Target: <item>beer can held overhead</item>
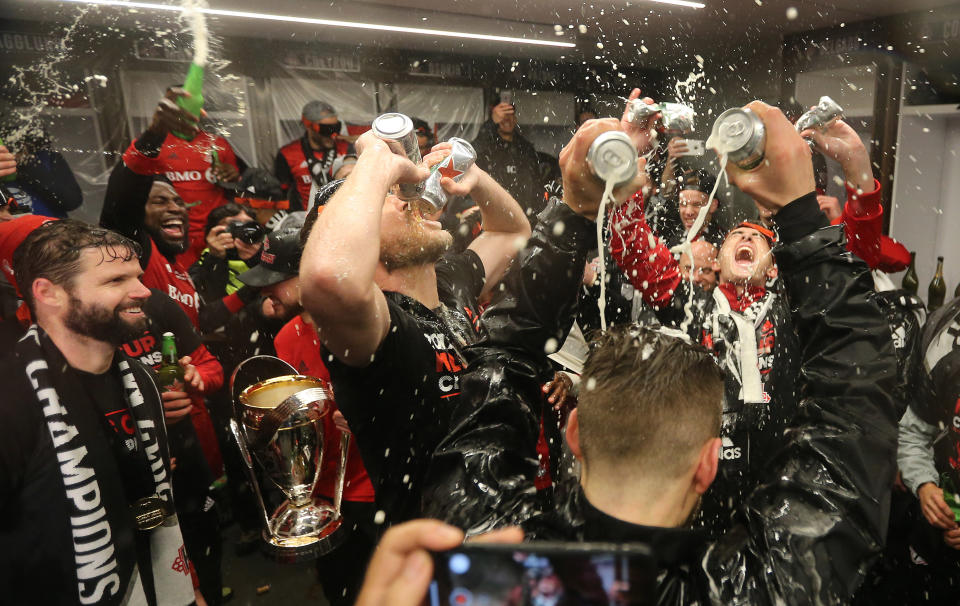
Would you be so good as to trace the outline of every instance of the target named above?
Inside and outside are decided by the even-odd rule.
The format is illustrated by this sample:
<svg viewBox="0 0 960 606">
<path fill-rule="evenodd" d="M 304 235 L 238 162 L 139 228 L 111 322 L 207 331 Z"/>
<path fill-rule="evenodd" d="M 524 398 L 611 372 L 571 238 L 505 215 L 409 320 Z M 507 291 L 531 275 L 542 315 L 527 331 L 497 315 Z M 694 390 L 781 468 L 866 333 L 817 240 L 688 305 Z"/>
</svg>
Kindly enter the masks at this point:
<svg viewBox="0 0 960 606">
<path fill-rule="evenodd" d="M 630 182 L 636 174 L 638 152 L 627 134 L 621 131 L 607 131 L 599 135 L 593 142 L 587 152 L 587 161 L 594 175 L 605 182 L 615 182 L 615 188 Z"/>
<path fill-rule="evenodd" d="M 755 113 L 748 109 L 733 108 L 725 111 L 719 115 L 713 126 L 711 134 L 706 143 L 707 147 L 713 149 L 721 156 L 726 155 L 728 161 L 732 162 L 743 170 L 751 170 L 759 166 L 764 161 L 764 152 L 766 140 L 765 129 L 762 121 Z"/>
<path fill-rule="evenodd" d="M 422 160 L 417 137 L 412 121 L 408 116 L 398 113 L 387 113 L 379 116 L 372 122 L 372 130 L 376 136 L 386 142 L 388 146 L 395 154 L 406 157 L 416 164 L 420 164 Z M 425 186 L 423 181 L 418 183 L 400 183 L 398 197 L 404 200 L 416 200 L 421 197 Z"/>
<path fill-rule="evenodd" d="M 460 138 L 454 137 L 448 140 L 451 145 L 451 154 L 438 164 L 431 168 L 431 173 L 425 183 L 425 188 L 421 199 L 432 207 L 435 212 L 444 208 L 448 201 L 448 194 L 441 186 L 441 179 L 445 177 L 451 178 L 456 182 L 460 182 L 465 174 L 476 161 L 476 152 L 470 143 Z"/>
<path fill-rule="evenodd" d="M 828 96 L 822 96 L 817 105 L 800 116 L 796 124 L 797 131 L 800 132 L 810 129 L 826 130 L 834 121 L 842 117 L 843 112 L 843 108 Z"/>
<path fill-rule="evenodd" d="M 634 123 L 642 122 L 659 111 L 660 115 L 656 122 L 656 129 L 660 132 L 674 134 L 688 134 L 694 131 L 694 123 L 695 111 L 689 106 L 680 103 L 670 102 L 648 104 L 642 99 L 635 99 L 629 102 L 628 121 Z"/>
</svg>

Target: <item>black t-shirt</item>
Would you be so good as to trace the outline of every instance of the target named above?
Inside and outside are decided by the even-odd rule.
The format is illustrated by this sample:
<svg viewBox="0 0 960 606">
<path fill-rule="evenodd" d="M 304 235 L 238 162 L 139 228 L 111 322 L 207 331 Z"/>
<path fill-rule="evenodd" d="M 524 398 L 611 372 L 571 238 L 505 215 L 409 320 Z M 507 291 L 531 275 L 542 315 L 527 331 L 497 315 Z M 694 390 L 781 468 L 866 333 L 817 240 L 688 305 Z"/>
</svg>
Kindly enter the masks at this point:
<svg viewBox="0 0 960 606">
<path fill-rule="evenodd" d="M 100 415 L 104 432 L 112 448 L 127 500 L 131 504 L 142 498 L 155 494 L 156 489 L 152 474 L 136 430 L 136 423 L 131 414 L 129 406 L 123 395 L 125 391 L 114 368 L 103 374 L 93 374 L 71 368 L 70 372 L 76 375 L 89 400 L 93 402 Z M 146 586 L 152 595 L 153 581 L 149 534 L 135 531 L 134 538 L 139 570 Z"/>
<path fill-rule="evenodd" d="M 148 320 L 148 326 L 142 335 L 123 344 L 122 349 L 126 354 L 138 360 L 149 368 L 158 369 L 162 362 L 162 336 L 166 331 L 174 334 L 178 355 L 182 357 L 193 352 L 202 344 L 189 319 L 178 303 L 159 290 L 151 289 L 151 295 L 142 307 Z M 172 475 L 177 510 L 181 515 L 197 511 L 203 507 L 207 494 L 207 490 L 214 478 L 204 455 L 191 420 L 187 418 L 168 426 L 168 441 L 171 456 L 178 461 Z"/>
<path fill-rule="evenodd" d="M 326 358 L 338 407 L 348 421 L 375 490 L 378 507 L 386 513 L 386 523 L 395 523 L 419 516 L 421 482 L 434 449 L 447 432 L 449 408 L 460 395 L 460 377 L 467 367 L 460 350 L 476 340 L 480 327 L 477 300 L 484 284 L 484 267 L 475 252 L 468 250 L 461 254 L 447 256 L 436 265 L 441 308 L 432 311 L 411 298 L 396 292 L 385 292 L 390 315 L 391 327 L 369 365 L 362 368 L 349 367 L 328 354 Z"/>
</svg>

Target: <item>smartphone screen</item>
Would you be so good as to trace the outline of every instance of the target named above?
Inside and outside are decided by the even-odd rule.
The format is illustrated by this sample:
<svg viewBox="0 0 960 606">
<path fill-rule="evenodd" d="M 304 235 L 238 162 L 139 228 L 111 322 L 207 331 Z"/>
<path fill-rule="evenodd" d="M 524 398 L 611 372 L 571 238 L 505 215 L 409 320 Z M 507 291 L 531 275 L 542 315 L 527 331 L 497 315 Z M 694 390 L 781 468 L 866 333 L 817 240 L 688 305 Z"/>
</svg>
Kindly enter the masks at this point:
<svg viewBox="0 0 960 606">
<path fill-rule="evenodd" d="M 689 150 L 681 155 L 685 156 L 703 156 L 705 152 L 704 141 L 687 139 L 685 141 L 688 149 Z"/>
<path fill-rule="evenodd" d="M 500 93 L 500 102 L 512 105 L 514 104 L 513 92 L 509 90 L 505 90 Z"/>
<path fill-rule="evenodd" d="M 434 578 L 429 590 L 429 605 L 434 606 L 471 606 L 638 605 L 655 604 L 657 566 L 648 547 L 642 544 L 615 545 L 607 544 L 531 542 L 507 545 L 466 545 L 453 550 L 434 554 Z"/>
</svg>

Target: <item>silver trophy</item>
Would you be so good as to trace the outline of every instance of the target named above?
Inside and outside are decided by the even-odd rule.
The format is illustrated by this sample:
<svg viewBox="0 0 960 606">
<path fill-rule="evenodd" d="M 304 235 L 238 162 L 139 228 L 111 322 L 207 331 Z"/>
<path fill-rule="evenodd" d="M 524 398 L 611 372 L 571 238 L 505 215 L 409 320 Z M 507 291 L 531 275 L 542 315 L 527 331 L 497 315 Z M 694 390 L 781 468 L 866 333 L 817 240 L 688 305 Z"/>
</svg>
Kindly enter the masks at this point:
<svg viewBox="0 0 960 606">
<path fill-rule="evenodd" d="M 230 428 L 246 464 L 251 483 L 263 515 L 264 529 L 262 533 L 267 553 L 280 562 L 296 562 L 312 559 L 329 552 L 342 543 L 349 533 L 340 512 L 349 435 L 325 436 L 323 417 L 332 413 L 331 397 L 324 382 L 316 378 L 300 375 L 279 359 L 258 355 L 246 361 L 236 370 L 231 380 L 231 389 L 235 398 L 235 418 L 230 420 Z M 341 443 L 341 455 L 337 472 L 336 490 L 333 502 L 314 495 L 319 479 L 327 440 L 338 438 Z M 256 459 L 263 474 L 287 497 L 270 515 L 253 463 Z M 289 373 L 266 379 L 261 378 L 272 370 Z"/>
</svg>

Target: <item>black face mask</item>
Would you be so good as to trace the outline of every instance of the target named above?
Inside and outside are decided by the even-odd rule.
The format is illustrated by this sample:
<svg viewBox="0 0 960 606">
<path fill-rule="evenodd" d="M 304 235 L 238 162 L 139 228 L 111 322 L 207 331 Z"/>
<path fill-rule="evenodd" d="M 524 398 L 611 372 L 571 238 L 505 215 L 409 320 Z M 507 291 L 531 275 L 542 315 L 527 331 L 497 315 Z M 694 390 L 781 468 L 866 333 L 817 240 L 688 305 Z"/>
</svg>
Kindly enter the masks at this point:
<svg viewBox="0 0 960 606">
<path fill-rule="evenodd" d="M 339 134 L 342 128 L 342 122 L 340 121 L 333 124 L 321 124 L 303 119 L 303 123 L 309 128 L 321 136 L 332 137 Z"/>
</svg>

